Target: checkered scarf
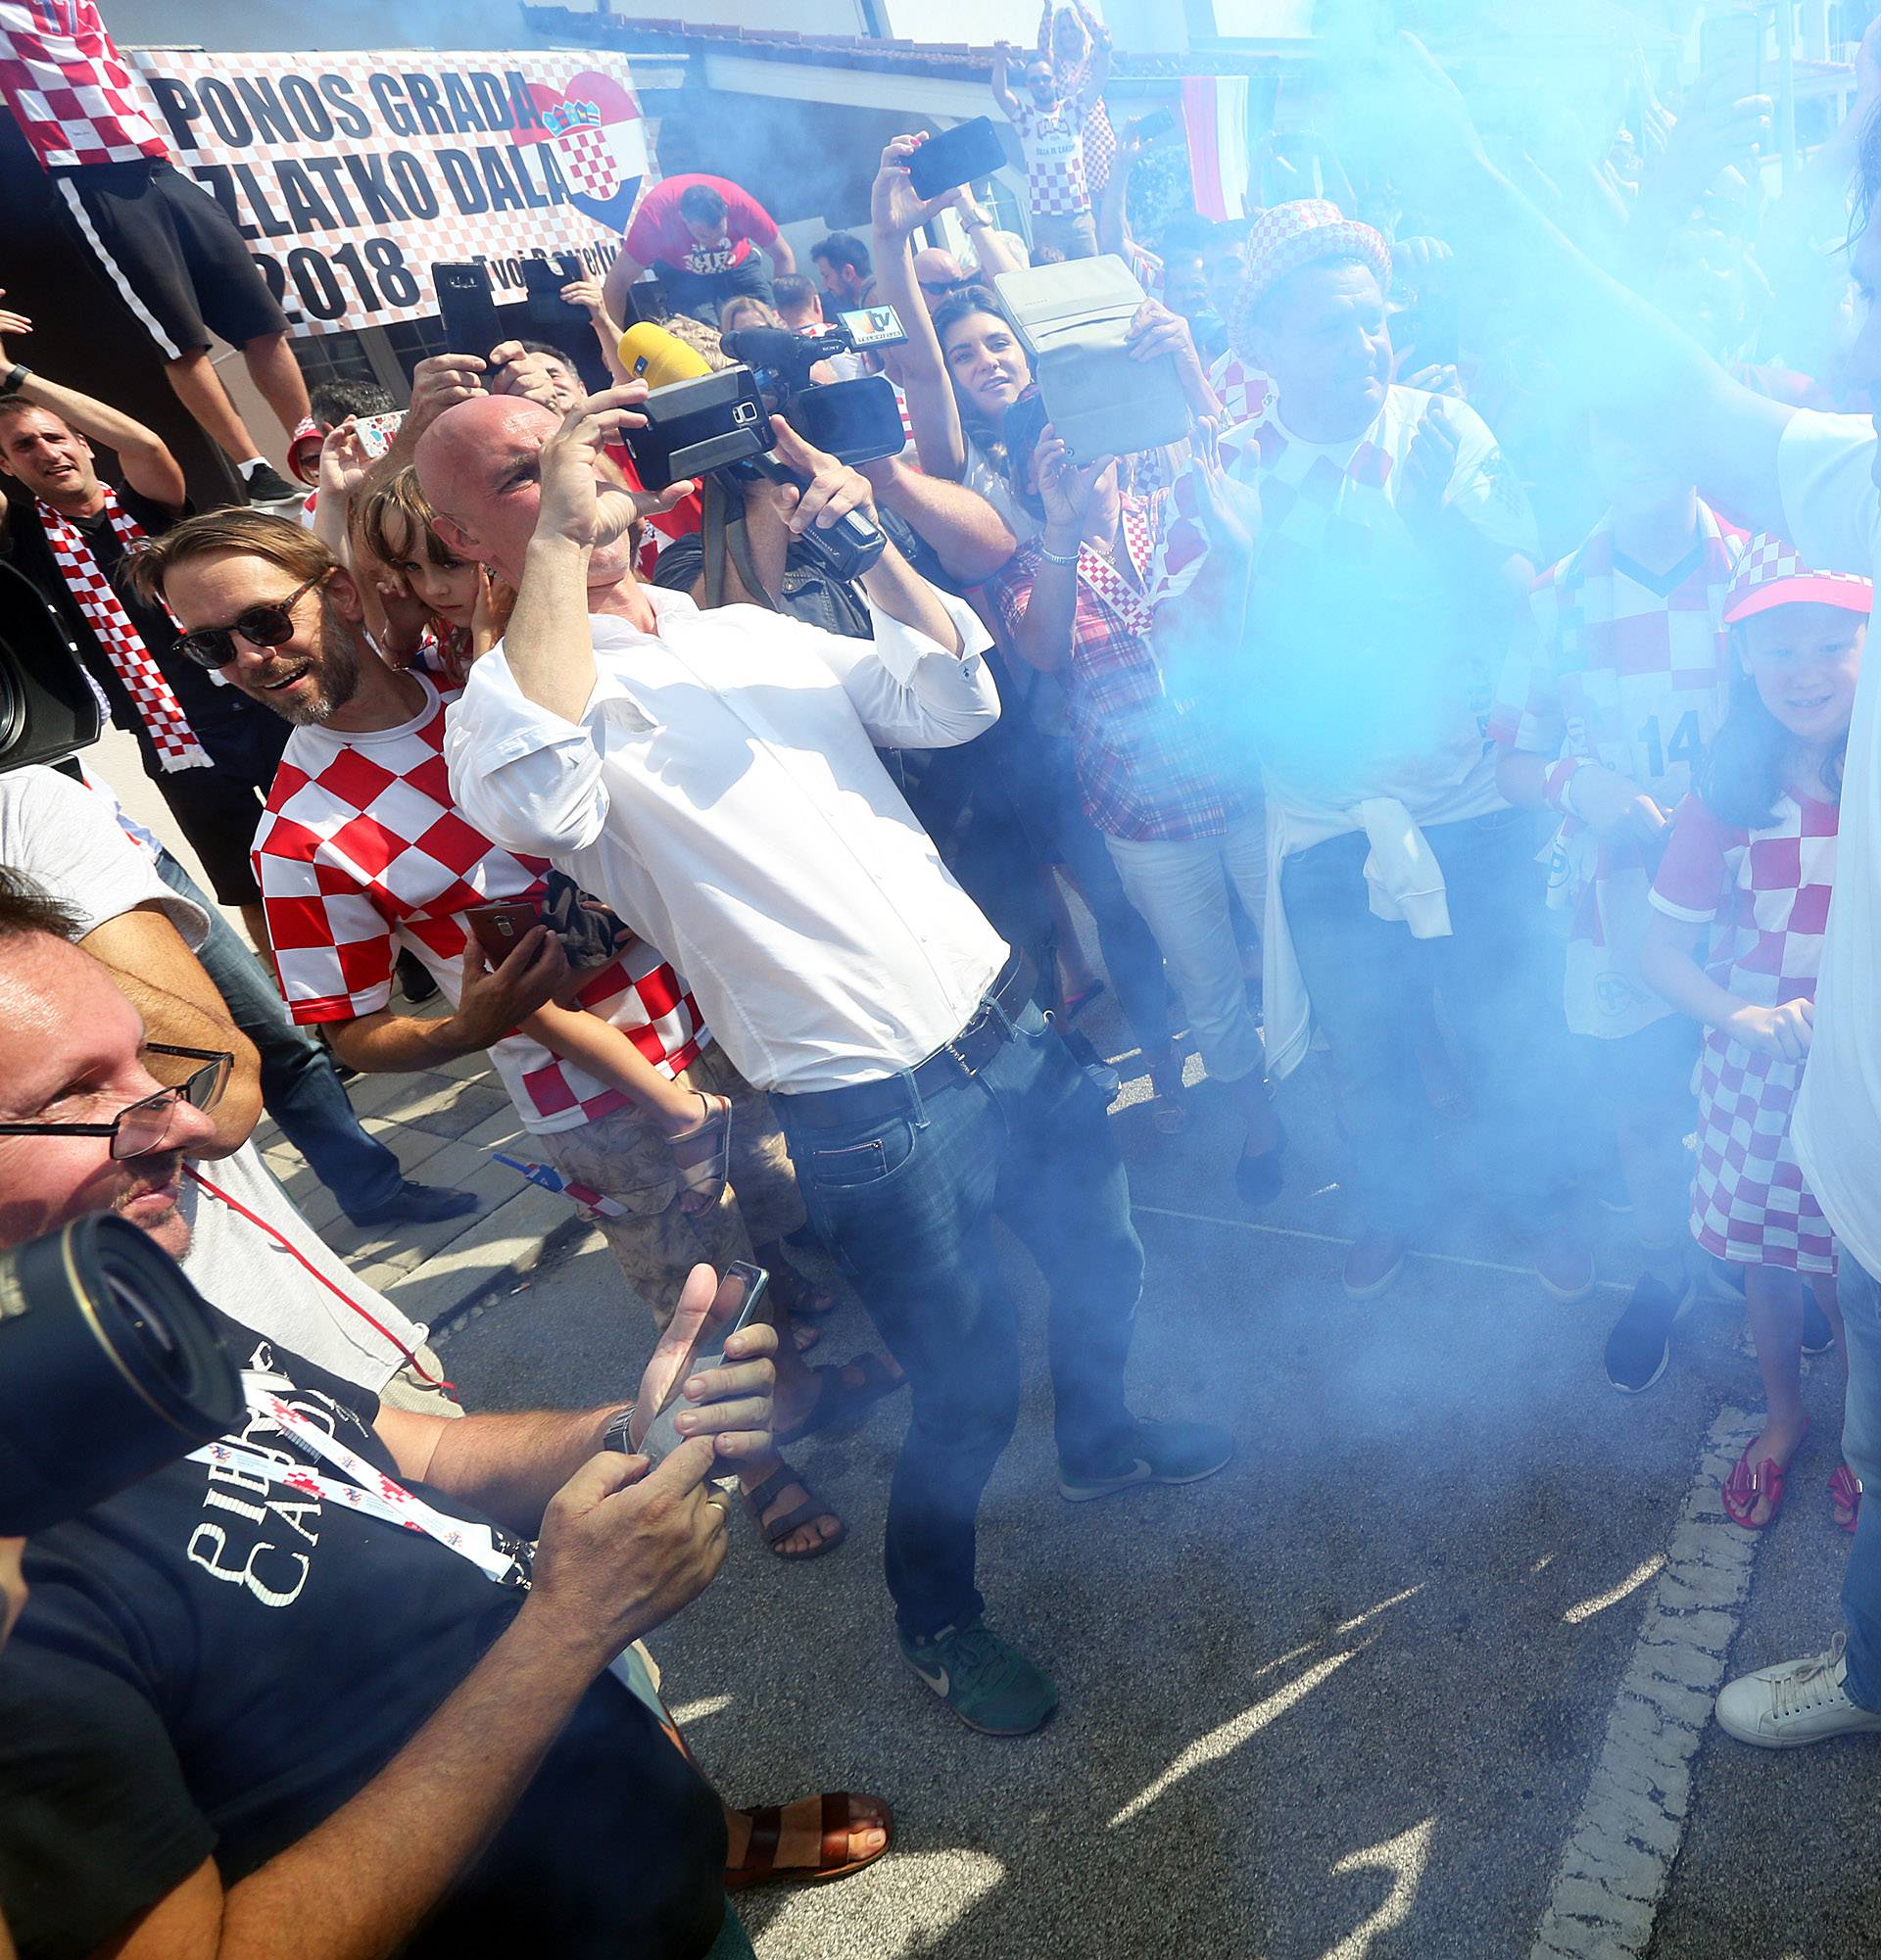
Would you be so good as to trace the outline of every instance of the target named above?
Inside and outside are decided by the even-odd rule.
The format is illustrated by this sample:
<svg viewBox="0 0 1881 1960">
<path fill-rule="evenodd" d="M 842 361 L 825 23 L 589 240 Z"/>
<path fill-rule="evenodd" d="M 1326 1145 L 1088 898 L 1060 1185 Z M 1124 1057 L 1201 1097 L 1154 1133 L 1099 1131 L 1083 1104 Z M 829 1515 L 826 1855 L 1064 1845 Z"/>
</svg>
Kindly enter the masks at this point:
<svg viewBox="0 0 1881 1960">
<path fill-rule="evenodd" d="M 80 532 L 68 518 L 41 500 L 36 508 L 61 574 L 144 722 L 164 772 L 214 766 L 168 681 L 145 645 Z M 101 483 L 104 506 L 114 531 L 127 551 L 144 539 L 145 533 L 123 509 L 111 486 Z"/>
</svg>

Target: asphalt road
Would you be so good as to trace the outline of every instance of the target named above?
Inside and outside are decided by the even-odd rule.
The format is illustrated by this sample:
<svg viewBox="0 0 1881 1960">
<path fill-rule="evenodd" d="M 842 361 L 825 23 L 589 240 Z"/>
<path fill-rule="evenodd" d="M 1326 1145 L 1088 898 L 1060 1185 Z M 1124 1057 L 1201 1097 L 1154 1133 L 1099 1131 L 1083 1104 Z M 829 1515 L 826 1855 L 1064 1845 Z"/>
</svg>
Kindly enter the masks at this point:
<svg viewBox="0 0 1881 1960">
<path fill-rule="evenodd" d="M 1513 1246 L 1461 1196 L 1389 1296 L 1355 1306 L 1338 1287 L 1342 1217 L 1324 1085 L 1312 1062 L 1280 1093 L 1294 1143 L 1288 1191 L 1256 1222 L 1240 1212 L 1229 1177 L 1236 1131 L 1219 1092 L 1200 1085 L 1184 1137 L 1154 1135 L 1140 1106 L 1117 1113 L 1149 1263 L 1132 1381 L 1143 1412 L 1197 1412 L 1234 1428 L 1238 1458 L 1211 1483 L 1070 1507 L 1055 1493 L 1036 1274 L 1010 1246 L 1011 1280 L 1029 1309 L 1029 1395 L 982 1513 L 983 1579 L 992 1623 L 1052 1669 L 1063 1705 L 1037 1738 L 990 1741 L 961 1728 L 898 1661 L 879 1571 L 882 1506 L 905 1407 L 892 1400 L 857 1436 L 803 1445 L 794 1458 L 851 1528 L 836 1555 L 795 1568 L 766 1555 L 743 1516 L 727 1570 L 653 1645 L 695 1750 L 734 1803 L 851 1787 L 888 1796 L 899 1821 L 892 1854 L 841 1886 L 744 1895 L 762 1960 L 1208 1955 L 1302 1960 L 1650 1954 L 1658 1960 L 1825 1960 L 1872 1953 L 1881 1888 L 1867 1872 L 1881 1743 L 1843 1742 L 1783 1756 L 1741 1748 L 1707 1724 L 1711 1684 L 1723 1673 L 1827 1644 L 1848 1542 L 1828 1514 L 1840 1388 L 1831 1362 L 1814 1363 L 1807 1389 L 1815 1419 L 1777 1527 L 1754 1540 L 1721 1520 L 1714 1486 L 1760 1403 L 1738 1306 L 1711 1302 L 1682 1323 L 1669 1374 L 1647 1397 L 1620 1399 L 1600 1374 L 1600 1343 L 1632 1275 L 1607 1219 L 1606 1292 L 1574 1309 L 1543 1296 Z M 601 1399 L 629 1388 L 647 1347 L 647 1321 L 594 1250 L 497 1304 L 449 1339 L 451 1369 L 473 1407 Z M 822 1352 L 840 1358 L 868 1340 L 860 1312 L 844 1310 Z"/>
</svg>

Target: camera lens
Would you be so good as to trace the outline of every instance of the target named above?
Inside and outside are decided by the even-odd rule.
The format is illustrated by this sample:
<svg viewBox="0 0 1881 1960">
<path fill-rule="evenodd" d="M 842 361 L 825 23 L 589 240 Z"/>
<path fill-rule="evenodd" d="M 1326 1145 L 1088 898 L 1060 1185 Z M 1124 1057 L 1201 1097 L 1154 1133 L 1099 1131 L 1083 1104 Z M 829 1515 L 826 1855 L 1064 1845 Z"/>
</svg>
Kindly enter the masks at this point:
<svg viewBox="0 0 1881 1960">
<path fill-rule="evenodd" d="M 139 1229 L 115 1216 L 89 1217 L 0 1256 L 0 1534 L 30 1532 L 81 1512 L 184 1454 L 191 1447 L 241 1426 L 244 1405 L 238 1373 L 221 1343 L 217 1317 L 173 1261 Z"/>
<path fill-rule="evenodd" d="M 24 696 L 17 678 L 14 655 L 11 648 L 4 641 L 0 641 L 0 756 L 4 756 L 18 741 L 24 732 L 25 716 Z"/>
</svg>

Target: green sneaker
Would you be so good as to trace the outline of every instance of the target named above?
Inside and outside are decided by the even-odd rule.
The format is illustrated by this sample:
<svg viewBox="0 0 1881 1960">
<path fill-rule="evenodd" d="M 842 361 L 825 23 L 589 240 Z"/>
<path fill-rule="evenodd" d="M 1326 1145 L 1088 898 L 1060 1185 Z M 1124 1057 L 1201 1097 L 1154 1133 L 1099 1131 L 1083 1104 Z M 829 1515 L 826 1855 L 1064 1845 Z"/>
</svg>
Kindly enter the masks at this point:
<svg viewBox="0 0 1881 1960">
<path fill-rule="evenodd" d="M 1148 1484 L 1181 1485 L 1202 1480 L 1220 1471 L 1233 1457 L 1233 1440 L 1226 1429 L 1213 1425 L 1186 1421 L 1165 1422 L 1137 1419 L 1133 1437 L 1123 1446 L 1115 1462 L 1074 1470 L 1060 1460 L 1059 1488 L 1065 1500 L 1076 1503 L 1094 1501 L 1132 1487 Z"/>
<path fill-rule="evenodd" d="M 963 1628 L 947 1627 L 928 1639 L 912 1640 L 897 1631 L 897 1640 L 905 1662 L 967 1726 L 987 1735 L 1015 1736 L 1033 1733 L 1046 1721 L 1057 1705 L 1057 1691 L 1046 1674 L 992 1632 L 979 1619 Z"/>
</svg>

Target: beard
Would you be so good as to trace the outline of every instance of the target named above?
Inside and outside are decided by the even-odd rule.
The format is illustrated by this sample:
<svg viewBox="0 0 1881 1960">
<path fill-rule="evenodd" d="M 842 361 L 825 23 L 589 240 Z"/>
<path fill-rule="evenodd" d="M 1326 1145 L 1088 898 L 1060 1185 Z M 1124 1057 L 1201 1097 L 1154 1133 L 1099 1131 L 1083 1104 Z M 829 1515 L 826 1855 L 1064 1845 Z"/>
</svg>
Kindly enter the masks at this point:
<svg viewBox="0 0 1881 1960">
<path fill-rule="evenodd" d="M 321 725 L 353 699 L 360 686 L 362 644 L 355 628 L 321 597 L 322 624 L 319 654 L 287 660 L 253 690 L 267 707 L 295 725 Z M 285 698 L 265 692 L 265 688 L 304 675 L 311 676 L 312 686 L 298 696 Z"/>
</svg>

